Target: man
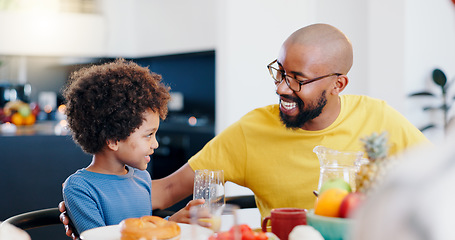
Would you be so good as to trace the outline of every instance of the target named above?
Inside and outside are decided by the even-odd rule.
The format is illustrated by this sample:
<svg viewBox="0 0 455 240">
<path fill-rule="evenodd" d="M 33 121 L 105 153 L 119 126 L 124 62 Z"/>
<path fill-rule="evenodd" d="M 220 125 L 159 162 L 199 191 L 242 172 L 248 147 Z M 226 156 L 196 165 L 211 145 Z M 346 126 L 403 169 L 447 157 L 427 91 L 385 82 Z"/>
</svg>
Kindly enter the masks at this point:
<svg viewBox="0 0 455 240">
<path fill-rule="evenodd" d="M 327 24 L 314 24 L 295 31 L 283 44 L 277 59 L 268 65 L 280 103 L 253 110 L 214 138 L 184 166 L 166 178 L 152 181 L 152 196 L 153 208 L 167 208 L 192 193 L 194 170 L 201 169 L 224 169 L 225 179 L 249 188 L 255 193 L 256 202 L 262 217 L 268 216 L 273 208 L 286 207 L 313 208 L 315 198 L 312 191 L 317 189 L 319 174 L 319 161 L 312 149 L 319 144 L 333 149 L 345 151 L 363 151 L 360 139 L 374 132 L 388 131 L 389 136 L 390 154 L 395 154 L 409 147 L 422 143 L 428 142 L 424 135 L 400 114 L 382 101 L 364 96 L 340 95 L 348 83 L 347 74 L 352 66 L 353 58 L 352 46 L 348 38 L 339 30 Z"/>
</svg>

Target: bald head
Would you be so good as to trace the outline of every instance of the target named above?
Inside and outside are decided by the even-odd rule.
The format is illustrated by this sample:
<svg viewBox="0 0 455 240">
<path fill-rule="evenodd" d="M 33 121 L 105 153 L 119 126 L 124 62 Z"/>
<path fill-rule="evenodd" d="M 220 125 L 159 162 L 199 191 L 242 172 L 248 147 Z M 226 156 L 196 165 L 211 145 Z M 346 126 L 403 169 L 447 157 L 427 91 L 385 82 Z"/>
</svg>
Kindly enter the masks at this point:
<svg viewBox="0 0 455 240">
<path fill-rule="evenodd" d="M 331 68 L 333 72 L 337 72 L 347 74 L 352 66 L 353 60 L 353 52 L 351 43 L 344 33 L 332 26 L 327 24 L 314 24 L 302 28 L 296 31 L 288 37 L 288 39 L 283 43 L 283 47 L 288 47 L 294 45 L 301 45 L 307 48 L 315 49 L 319 54 L 321 63 L 327 64 Z"/>
</svg>

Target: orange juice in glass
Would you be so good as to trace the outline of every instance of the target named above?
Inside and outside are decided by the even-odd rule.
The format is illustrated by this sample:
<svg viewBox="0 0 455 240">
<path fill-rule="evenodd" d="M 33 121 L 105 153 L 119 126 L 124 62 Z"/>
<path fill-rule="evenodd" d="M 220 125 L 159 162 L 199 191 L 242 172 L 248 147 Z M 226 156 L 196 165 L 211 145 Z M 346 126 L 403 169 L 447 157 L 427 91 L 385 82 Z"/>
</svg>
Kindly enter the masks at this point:
<svg viewBox="0 0 455 240">
<path fill-rule="evenodd" d="M 209 218 L 200 218 L 199 221 L 201 222 L 205 222 L 210 224 L 210 226 L 209 228 L 215 232 L 216 232 L 220 231 L 221 225 L 221 216 L 213 216 Z"/>
</svg>

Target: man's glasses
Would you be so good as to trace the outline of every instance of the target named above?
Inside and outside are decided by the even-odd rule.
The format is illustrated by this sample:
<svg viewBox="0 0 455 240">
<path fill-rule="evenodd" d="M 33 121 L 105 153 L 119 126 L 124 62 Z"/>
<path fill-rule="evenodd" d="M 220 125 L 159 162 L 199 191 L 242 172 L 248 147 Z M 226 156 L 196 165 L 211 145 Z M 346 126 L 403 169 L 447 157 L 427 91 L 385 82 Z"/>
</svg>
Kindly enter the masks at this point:
<svg viewBox="0 0 455 240">
<path fill-rule="evenodd" d="M 304 85 L 320 80 L 327 77 L 336 75 L 337 76 L 344 75 L 340 73 L 333 73 L 315 78 L 306 80 L 298 80 L 288 75 L 282 70 L 280 70 L 276 59 L 274 61 L 267 65 L 270 74 L 274 80 L 275 81 L 275 85 L 279 85 L 283 80 L 284 79 L 288 87 L 295 92 L 299 92 L 301 90 L 301 86 Z"/>
</svg>

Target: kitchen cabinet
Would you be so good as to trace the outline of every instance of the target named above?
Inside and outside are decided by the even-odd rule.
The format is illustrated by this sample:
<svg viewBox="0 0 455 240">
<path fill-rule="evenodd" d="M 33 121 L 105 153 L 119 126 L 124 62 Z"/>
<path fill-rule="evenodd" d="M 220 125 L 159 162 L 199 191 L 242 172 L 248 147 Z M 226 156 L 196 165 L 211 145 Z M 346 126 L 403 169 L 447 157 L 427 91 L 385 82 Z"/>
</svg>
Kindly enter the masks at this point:
<svg viewBox="0 0 455 240">
<path fill-rule="evenodd" d="M 91 156 L 84 153 L 73 141 L 70 136 L 44 135 L 23 135 L 21 136 L 0 136 L 0 167 L 2 174 L 0 174 L 0 189 L 1 193 L 0 202 L 0 221 L 17 214 L 34 210 L 53 207 L 57 207 L 58 203 L 62 200 L 62 184 L 67 177 L 78 169 L 87 166 L 90 162 Z M 34 229 L 29 231 L 33 239 L 60 239 L 64 240 L 67 239 L 63 226 L 56 225 L 39 229 Z"/>
</svg>

